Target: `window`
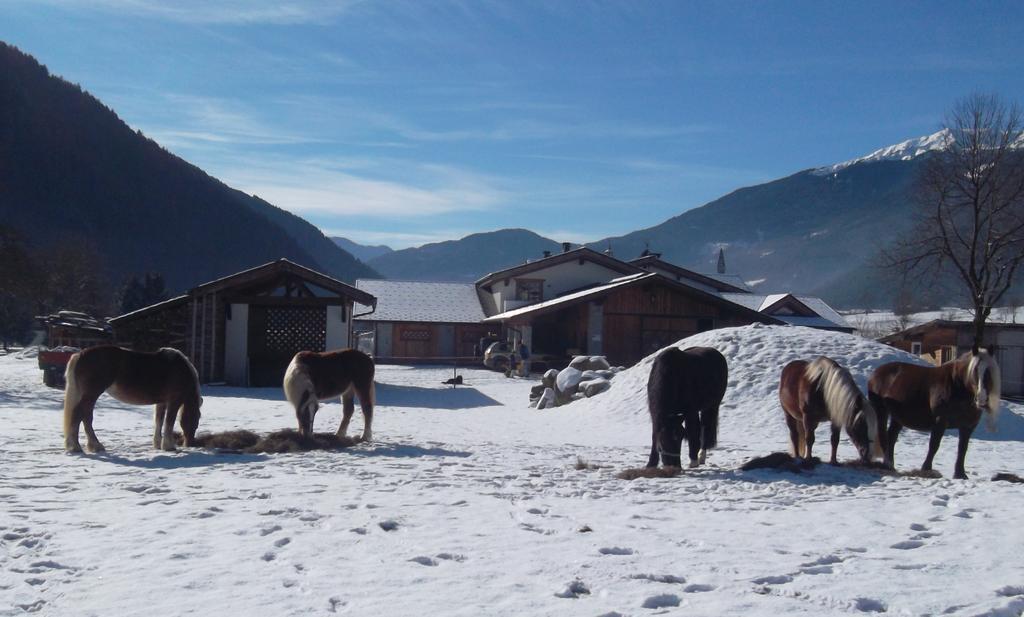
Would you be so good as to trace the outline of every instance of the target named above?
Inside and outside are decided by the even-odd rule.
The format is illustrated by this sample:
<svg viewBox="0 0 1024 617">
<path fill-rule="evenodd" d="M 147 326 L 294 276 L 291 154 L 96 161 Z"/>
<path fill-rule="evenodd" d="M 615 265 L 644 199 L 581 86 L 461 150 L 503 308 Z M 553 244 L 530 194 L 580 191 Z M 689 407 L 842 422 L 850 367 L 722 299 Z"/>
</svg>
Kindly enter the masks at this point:
<svg viewBox="0 0 1024 617">
<path fill-rule="evenodd" d="M 944 346 L 941 350 L 941 362 L 944 363 L 948 362 L 954 359 L 956 350 L 955 346 Z"/>
<path fill-rule="evenodd" d="M 922 342 L 911 342 L 911 353 L 916 356 L 920 356 L 922 352 Z"/>
<path fill-rule="evenodd" d="M 519 301 L 538 302 L 543 299 L 543 285 L 544 281 L 540 279 L 516 279 L 516 292 L 515 299 Z"/>
</svg>

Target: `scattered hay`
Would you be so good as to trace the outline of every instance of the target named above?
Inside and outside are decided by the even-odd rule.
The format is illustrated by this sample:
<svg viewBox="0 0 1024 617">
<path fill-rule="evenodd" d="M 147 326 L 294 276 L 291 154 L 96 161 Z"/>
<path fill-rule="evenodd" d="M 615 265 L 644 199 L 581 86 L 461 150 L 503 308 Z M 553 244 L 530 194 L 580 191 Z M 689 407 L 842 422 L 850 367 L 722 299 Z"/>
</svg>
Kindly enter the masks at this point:
<svg viewBox="0 0 1024 617">
<path fill-rule="evenodd" d="M 246 430 L 235 430 L 216 433 L 202 433 L 197 435 L 195 441 L 197 447 L 241 452 L 257 444 L 260 438 L 256 433 Z"/>
<path fill-rule="evenodd" d="M 237 430 L 214 433 L 201 433 L 196 436 L 195 447 L 213 449 L 225 453 L 271 453 L 269 454 L 300 452 L 316 450 L 337 450 L 347 448 L 361 442 L 362 438 L 341 438 L 333 433 L 316 433 L 311 436 L 303 436 L 295 429 L 282 429 L 261 438 L 258 434 L 247 430 Z M 175 433 L 177 445 L 183 446 L 183 436 L 179 433 Z"/>
<path fill-rule="evenodd" d="M 574 468 L 577 470 L 596 470 L 601 468 L 602 466 L 588 462 L 578 455 Z"/>
<path fill-rule="evenodd" d="M 1001 472 L 996 474 L 992 477 L 992 481 L 1000 481 L 1014 483 L 1024 483 L 1024 479 L 1017 475 L 1011 473 Z"/>
<path fill-rule="evenodd" d="M 302 452 L 316 450 L 335 450 L 347 448 L 359 443 L 361 439 L 347 437 L 343 438 L 333 433 L 315 433 L 310 436 L 304 436 L 294 429 L 285 429 L 269 434 L 253 446 L 249 447 L 246 451 L 252 453 L 285 453 Z"/>
<path fill-rule="evenodd" d="M 652 467 L 648 468 L 635 468 L 622 471 L 615 477 L 625 480 L 633 480 L 639 478 L 670 478 L 678 476 L 683 470 L 679 467 Z"/>
<path fill-rule="evenodd" d="M 808 461 L 800 461 L 789 454 L 785 452 L 775 452 L 764 456 L 753 458 L 742 465 L 740 469 L 744 471 L 759 469 L 774 469 L 796 473 L 800 473 L 812 469 L 822 463 L 818 457 L 813 457 Z"/>
</svg>

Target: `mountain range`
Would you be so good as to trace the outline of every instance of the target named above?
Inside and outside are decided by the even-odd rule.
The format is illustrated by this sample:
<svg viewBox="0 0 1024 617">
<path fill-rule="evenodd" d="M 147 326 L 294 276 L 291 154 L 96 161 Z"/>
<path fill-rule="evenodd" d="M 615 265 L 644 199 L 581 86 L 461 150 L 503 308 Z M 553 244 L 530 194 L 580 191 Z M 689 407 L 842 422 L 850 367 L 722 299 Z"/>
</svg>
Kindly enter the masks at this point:
<svg viewBox="0 0 1024 617">
<path fill-rule="evenodd" d="M 725 251 L 728 272 L 739 274 L 755 290 L 768 292 L 785 291 L 820 295 L 840 306 L 889 306 L 894 292 L 884 272 L 876 271 L 870 264 L 879 250 L 909 227 L 913 203 L 913 184 L 922 162 L 937 141 L 931 136 L 897 145 L 845 163 L 802 171 L 784 178 L 738 190 L 651 227 L 587 243 L 597 251 L 611 250 L 616 257 L 629 260 L 648 250 L 660 253 L 668 261 L 702 272 L 715 272 L 720 247 Z M 493 270 L 540 257 L 543 250 L 559 250 L 558 242 L 524 230 L 504 230 L 470 235 L 460 240 L 429 244 L 371 259 L 367 263 L 389 278 L 425 280 L 473 280 Z"/>
<path fill-rule="evenodd" d="M 380 277 L 414 280 L 473 281 L 487 273 L 561 250 L 561 243 L 525 229 L 503 229 L 396 251 L 382 245 L 368 246 L 340 236 L 329 238 L 308 222 L 259 198 L 229 187 L 127 126 L 115 113 L 79 87 L 50 74 L 44 66 L 12 46 L 0 44 L 0 222 L 38 246 L 85 239 L 97 248 L 110 280 L 116 284 L 135 273 L 160 272 L 175 293 L 211 279 L 284 257 L 344 280 Z M 724 248 L 728 273 L 740 275 L 755 291 L 818 294 L 839 307 L 886 307 L 892 305 L 898 287 L 870 265 L 875 254 L 910 227 L 916 176 L 927 157 L 944 142 L 945 134 L 939 133 L 890 146 L 846 162 L 806 170 L 763 184 L 742 188 L 650 227 L 587 244 L 628 261 L 645 250 L 661 253 L 666 260 L 702 272 L 714 272 L 719 250 Z"/>
<path fill-rule="evenodd" d="M 118 285 L 131 275 L 146 272 L 161 272 L 170 291 L 175 293 L 209 280 L 284 257 L 344 280 L 380 276 L 306 221 L 259 198 L 235 190 L 174 155 L 123 122 L 113 111 L 77 86 L 53 75 L 32 57 L 0 41 L 0 189 L 0 224 L 11 228 L 40 250 L 57 243 L 84 241 L 95 248 L 111 282 Z"/>
</svg>

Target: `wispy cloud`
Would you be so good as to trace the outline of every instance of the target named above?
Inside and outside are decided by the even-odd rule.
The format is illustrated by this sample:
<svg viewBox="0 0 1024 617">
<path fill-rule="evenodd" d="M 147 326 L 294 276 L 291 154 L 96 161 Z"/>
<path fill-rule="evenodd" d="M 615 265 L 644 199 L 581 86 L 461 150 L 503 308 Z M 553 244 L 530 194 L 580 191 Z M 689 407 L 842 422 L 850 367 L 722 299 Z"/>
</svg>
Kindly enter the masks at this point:
<svg viewBox="0 0 1024 617">
<path fill-rule="evenodd" d="M 165 146 L 173 148 L 188 147 L 202 147 L 209 144 L 270 145 L 312 143 L 323 141 L 314 135 L 287 130 L 276 124 L 262 119 L 259 114 L 238 101 L 192 95 L 166 94 L 163 98 L 164 104 L 159 119 L 148 122 L 147 134 Z"/>
<path fill-rule="evenodd" d="M 261 158 L 253 161 L 239 161 L 240 165 L 228 164 L 219 171 L 220 177 L 229 184 L 246 192 L 254 194 L 278 206 L 301 215 L 358 216 L 384 220 L 399 217 L 425 217 L 456 212 L 489 210 L 506 200 L 509 196 L 490 179 L 480 175 L 451 167 L 413 163 L 392 162 L 391 177 L 375 177 L 370 173 L 357 174 L 351 161 L 304 158 L 276 160 Z M 399 182 L 395 177 L 408 178 Z"/>
<path fill-rule="evenodd" d="M 328 23 L 357 4 L 359 0 L 289 0 L 283 1 L 261 0 L 32 0 L 40 4 L 44 3 L 72 9 L 95 10 L 194 24 L 283 24 Z"/>
</svg>

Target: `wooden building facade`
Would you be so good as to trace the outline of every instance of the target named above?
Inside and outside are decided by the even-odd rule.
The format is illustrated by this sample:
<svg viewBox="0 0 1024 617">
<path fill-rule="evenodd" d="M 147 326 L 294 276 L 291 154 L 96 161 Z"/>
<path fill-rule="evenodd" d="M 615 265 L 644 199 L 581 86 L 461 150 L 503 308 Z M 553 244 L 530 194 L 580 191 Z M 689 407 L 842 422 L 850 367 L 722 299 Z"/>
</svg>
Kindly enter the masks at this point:
<svg viewBox="0 0 1024 617">
<path fill-rule="evenodd" d="M 973 323 L 968 321 L 934 320 L 881 338 L 880 341 L 920 357 L 937 366 L 950 361 L 973 347 Z M 1003 394 L 1013 396 L 1024 396 L 1024 324 L 987 323 L 985 336 L 989 352 L 994 356 L 1000 367 Z"/>
<path fill-rule="evenodd" d="M 456 358 L 469 359 L 479 354 L 477 347 L 481 338 L 487 335 L 490 326 L 481 322 L 485 318 L 475 285 L 460 283 L 359 279 L 356 284 L 359 289 L 377 298 L 377 305 L 373 312 L 357 306 L 360 316 L 355 329 L 359 333 L 361 349 L 372 354 L 377 362 L 446 362 Z"/>
<path fill-rule="evenodd" d="M 500 324 L 520 337 L 535 354 L 570 356 L 578 354 L 605 355 L 613 364 L 630 365 L 659 349 L 686 337 L 706 330 L 757 323 L 782 324 L 779 320 L 725 300 L 714 294 L 671 280 L 657 273 L 643 273 L 620 278 L 599 286 L 490 317 L 484 323 Z"/>
<path fill-rule="evenodd" d="M 349 347 L 353 340 L 353 309 L 356 303 L 372 307 L 376 301 L 372 295 L 325 275 L 286 260 L 283 259 L 197 286 L 184 295 L 111 319 L 115 339 L 120 345 L 143 350 L 173 347 L 185 353 L 195 366 L 203 383 L 224 382 L 230 385 L 261 387 L 280 387 L 286 366 L 297 351 L 308 350 L 319 351 Z"/>
</svg>

